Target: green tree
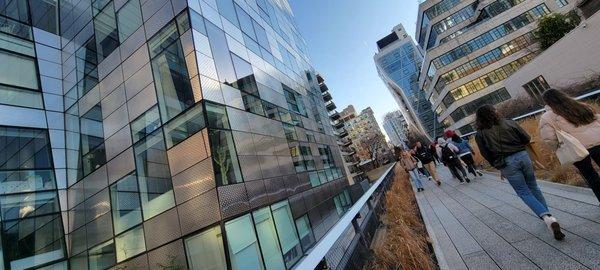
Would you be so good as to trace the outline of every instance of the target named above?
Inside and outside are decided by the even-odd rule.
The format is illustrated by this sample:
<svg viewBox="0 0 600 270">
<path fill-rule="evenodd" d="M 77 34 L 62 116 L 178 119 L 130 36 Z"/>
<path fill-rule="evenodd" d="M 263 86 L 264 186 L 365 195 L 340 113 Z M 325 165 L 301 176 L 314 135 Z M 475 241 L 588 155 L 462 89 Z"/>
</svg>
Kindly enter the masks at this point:
<svg viewBox="0 0 600 270">
<path fill-rule="evenodd" d="M 538 21 L 538 28 L 534 31 L 534 35 L 536 39 L 540 44 L 541 48 L 544 50 L 548 48 L 577 26 L 581 21 L 579 16 L 576 12 L 572 11 L 566 14 L 556 13 L 551 13 L 545 16 L 541 17 Z"/>
</svg>

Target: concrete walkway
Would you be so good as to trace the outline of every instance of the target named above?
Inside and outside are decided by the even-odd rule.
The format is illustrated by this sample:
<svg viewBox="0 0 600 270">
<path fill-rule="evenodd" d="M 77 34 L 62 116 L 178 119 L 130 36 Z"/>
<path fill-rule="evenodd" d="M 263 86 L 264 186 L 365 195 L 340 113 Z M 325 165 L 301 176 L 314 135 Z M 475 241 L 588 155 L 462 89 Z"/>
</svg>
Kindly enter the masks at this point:
<svg viewBox="0 0 600 270">
<path fill-rule="evenodd" d="M 560 242 L 555 240 L 543 222 L 533 214 L 527 206 L 520 200 L 506 181 L 500 181 L 498 175 L 486 174 L 467 184 L 461 184 L 456 180 L 452 180 L 449 171 L 441 165 L 438 169 L 443 181 L 442 187 L 435 186 L 433 182 L 425 180 L 425 191 L 416 193 L 419 206 L 430 236 L 433 242 L 440 269 L 600 269 L 600 208 L 595 197 L 589 189 L 562 185 L 543 181 L 539 182 L 551 211 L 560 222 L 566 235 L 566 239 Z"/>
</svg>

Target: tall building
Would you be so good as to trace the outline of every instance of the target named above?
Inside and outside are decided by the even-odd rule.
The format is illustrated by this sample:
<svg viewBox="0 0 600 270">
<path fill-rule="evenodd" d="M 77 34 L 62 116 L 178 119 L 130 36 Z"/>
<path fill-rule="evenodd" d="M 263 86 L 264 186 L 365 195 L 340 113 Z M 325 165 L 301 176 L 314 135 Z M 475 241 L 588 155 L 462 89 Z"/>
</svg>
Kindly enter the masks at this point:
<svg viewBox="0 0 600 270">
<path fill-rule="evenodd" d="M 443 128 L 437 120 L 437 116 L 433 111 L 431 105 L 427 99 L 424 92 L 419 89 L 419 74 L 423 57 L 420 50 L 416 46 L 412 39 L 406 32 L 401 24 L 394 27 L 391 33 L 378 41 L 377 42 L 378 51 L 374 56 L 375 65 L 379 75 L 396 101 L 402 112 L 407 123 L 429 136 L 430 138 L 434 138 L 443 132 Z"/>
<path fill-rule="evenodd" d="M 305 43 L 299 33 L 286 0 L 120 0 L 1 1 L 0 87 L 0 269 L 108 269 L 289 269 L 324 235 L 351 204 L 342 159 L 313 69 L 307 59 Z"/>
<path fill-rule="evenodd" d="M 407 143 L 408 124 L 400 110 L 396 110 L 388 113 L 384 116 L 382 125 L 392 144 L 392 145 L 400 147 L 407 148 L 406 141 Z"/>
<path fill-rule="evenodd" d="M 350 184 L 358 183 L 365 179 L 364 171 L 360 169 L 358 165 L 360 161 L 356 152 L 356 148 L 351 139 L 349 138 L 345 123 L 348 119 L 340 114 L 336 109 L 337 108 L 334 102 L 331 94 L 323 76 L 320 74 L 316 74 L 317 81 L 321 90 L 324 102 L 328 111 L 331 124 L 337 137 L 337 141 L 340 152 L 342 156 L 342 159 L 347 178 Z M 353 109 L 353 106 L 348 107 Z"/>
<path fill-rule="evenodd" d="M 355 115 L 354 108 L 350 106 L 344 110 L 347 113 L 346 118 L 350 118 L 346 123 L 345 121 L 350 138 L 355 146 L 359 157 L 363 161 L 367 161 L 376 158 L 382 161 L 391 154 L 390 149 L 389 149 L 384 136 L 375 118 L 373 110 L 369 107 L 364 109 L 357 115 Z"/>
<path fill-rule="evenodd" d="M 422 50 L 426 51 L 420 78 L 419 86 L 426 94 L 441 122 L 452 129 L 458 129 L 463 135 L 473 131 L 474 111 L 483 104 L 496 104 L 510 99 L 511 96 L 504 86 L 504 80 L 538 55 L 538 48 L 532 32 L 536 27 L 536 20 L 542 16 L 554 12 L 567 12 L 573 9 L 576 1 L 572 0 L 499 0 L 489 1 L 467 0 L 427 0 L 420 4 L 417 24 L 416 37 Z"/>
</svg>

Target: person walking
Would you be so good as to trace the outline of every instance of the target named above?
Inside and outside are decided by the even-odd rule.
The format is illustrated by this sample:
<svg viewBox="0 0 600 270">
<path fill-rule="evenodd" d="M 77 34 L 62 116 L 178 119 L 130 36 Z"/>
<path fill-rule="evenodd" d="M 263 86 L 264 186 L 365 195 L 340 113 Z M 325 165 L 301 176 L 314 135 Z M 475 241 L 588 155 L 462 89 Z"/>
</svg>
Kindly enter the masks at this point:
<svg viewBox="0 0 600 270">
<path fill-rule="evenodd" d="M 586 158 L 573 164 L 579 171 L 600 202 L 600 177 L 598 172 L 593 167 L 592 160 L 600 167 L 600 114 L 596 113 L 592 107 L 586 104 L 573 99 L 563 92 L 553 89 L 549 89 L 541 96 L 546 104 L 546 112 L 541 116 L 540 123 L 540 136 L 545 143 L 550 146 L 553 151 L 556 151 L 559 145 L 558 139 L 556 133 L 557 129 L 561 130 L 569 134 L 578 140 L 588 150 L 589 154 Z"/>
<path fill-rule="evenodd" d="M 424 190 L 423 185 L 420 179 L 417 167 L 417 160 L 413 157 L 411 155 L 408 151 L 404 151 L 402 154 L 400 161 L 401 166 L 405 169 L 406 172 L 408 172 L 411 179 L 414 185 L 417 189 L 417 193 Z"/>
<path fill-rule="evenodd" d="M 476 142 L 482 155 L 490 164 L 501 172 L 501 178 L 506 178 L 516 193 L 527 206 L 539 217 L 544 221 L 553 234 L 555 239 L 561 240 L 565 237 L 556 218 L 551 215 L 544 197 L 537 183 L 533 168 L 532 162 L 526 149 L 530 141 L 530 136 L 514 121 L 500 118 L 492 105 L 483 105 L 476 110 L 476 123 L 477 129 Z"/>
<path fill-rule="evenodd" d="M 475 177 L 484 175 L 480 171 L 476 169 L 474 160 L 473 156 L 475 152 L 467 140 L 462 139 L 458 134 L 454 133 L 450 139 L 450 143 L 456 146 L 459 150 L 458 155 L 463 162 L 464 162 L 466 166 L 468 171 Z"/>
<path fill-rule="evenodd" d="M 467 183 L 471 182 L 457 154 L 460 151 L 457 147 L 451 144 L 447 143 L 447 141 L 442 138 L 438 138 L 438 145 L 440 146 L 438 154 L 441 158 L 442 162 L 447 166 L 455 177 L 458 178 L 461 183 L 467 182 Z"/>
<path fill-rule="evenodd" d="M 440 163 L 441 163 L 440 159 L 437 154 L 437 142 L 435 141 L 431 143 L 429 147 L 429 151 L 433 158 L 433 160 L 436 166 Z"/>
<path fill-rule="evenodd" d="M 442 184 L 439 178 L 437 173 L 436 166 L 434 163 L 434 158 L 431 154 L 429 149 L 422 145 L 420 141 L 415 142 L 415 148 L 413 149 L 415 158 L 420 161 L 422 165 L 429 173 L 429 178 L 434 180 L 438 186 Z"/>
</svg>

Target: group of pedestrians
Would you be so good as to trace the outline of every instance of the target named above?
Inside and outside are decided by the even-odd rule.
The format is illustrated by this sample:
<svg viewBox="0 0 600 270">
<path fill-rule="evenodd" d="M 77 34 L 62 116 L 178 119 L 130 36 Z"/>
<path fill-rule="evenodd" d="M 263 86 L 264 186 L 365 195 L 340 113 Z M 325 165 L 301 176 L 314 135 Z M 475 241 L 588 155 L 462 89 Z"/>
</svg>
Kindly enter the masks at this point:
<svg viewBox="0 0 600 270">
<path fill-rule="evenodd" d="M 501 179 L 506 179 L 520 198 L 547 226 L 558 241 L 565 237 L 557 220 L 552 214 L 537 183 L 532 162 L 527 150 L 531 141 L 530 135 L 514 121 L 500 117 L 492 105 L 483 105 L 476 110 L 476 123 L 477 131 L 475 138 L 479 151 L 489 164 L 500 171 Z M 592 162 L 600 167 L 600 115 L 590 106 L 574 99 L 560 91 L 551 88 L 543 94 L 546 112 L 540 118 L 539 131 L 542 139 L 556 154 L 561 165 L 575 165 L 600 202 L 600 177 Z M 476 168 L 473 157 L 475 153 L 467 141 L 451 131 L 445 131 L 445 138 L 437 138 L 437 144 L 432 144 L 427 156 L 422 149 L 421 143 L 417 142 L 415 148 L 404 152 L 401 161 L 402 166 L 411 173 L 411 177 L 419 192 L 424 190 L 417 171 L 420 165 L 431 154 L 433 162 L 439 160 L 448 167 L 454 176 L 461 182 L 471 182 L 462 164 L 464 163 L 468 171 L 475 177 L 483 175 Z M 436 172 L 431 176 L 441 185 Z M 436 170 L 434 166 L 427 166 L 430 172 Z"/>
<path fill-rule="evenodd" d="M 437 172 L 437 164 L 442 164 L 448 167 L 454 177 L 458 179 L 461 183 L 468 183 L 472 180 L 467 176 L 467 171 L 475 177 L 484 175 L 476 168 L 475 162 L 473 157 L 474 151 L 468 141 L 463 139 L 452 130 L 445 131 L 445 138 L 441 137 L 429 145 L 429 147 L 424 146 L 423 142 L 419 141 L 415 143 L 413 148 L 401 151 L 400 163 L 408 173 L 418 192 L 425 190 L 421 181 L 421 175 L 435 182 L 439 187 L 442 183 Z"/>
</svg>

